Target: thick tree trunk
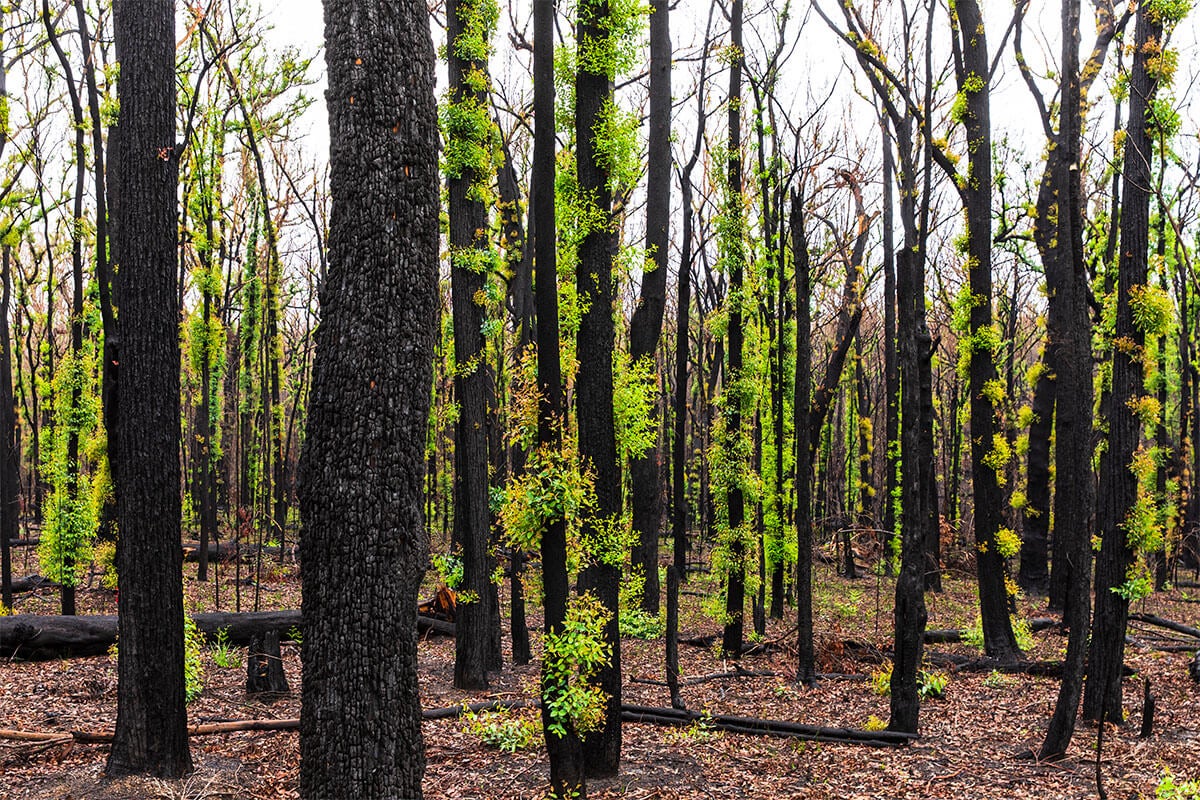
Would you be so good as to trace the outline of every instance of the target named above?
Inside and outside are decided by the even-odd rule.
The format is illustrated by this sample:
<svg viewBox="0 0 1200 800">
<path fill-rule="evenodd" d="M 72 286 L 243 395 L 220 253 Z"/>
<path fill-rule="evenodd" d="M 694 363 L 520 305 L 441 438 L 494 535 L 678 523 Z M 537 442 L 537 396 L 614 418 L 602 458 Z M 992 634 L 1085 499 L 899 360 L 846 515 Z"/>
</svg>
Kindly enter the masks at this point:
<svg viewBox="0 0 1200 800">
<path fill-rule="evenodd" d="M 1133 292 L 1146 285 L 1148 258 L 1151 141 L 1147 131 L 1147 118 L 1158 83 L 1146 63 L 1157 56 L 1163 27 L 1153 8 L 1139 7 L 1129 97 L 1129 120 L 1126 132 L 1122 177 L 1124 189 L 1120 223 L 1120 255 L 1117 291 L 1117 316 L 1113 335 L 1111 391 L 1105 413 L 1109 424 L 1108 453 L 1102 468 L 1096 526 L 1103 542 L 1096 564 L 1095 601 L 1083 711 L 1085 719 L 1123 723 L 1121 676 L 1129 598 L 1113 591 L 1125 584 L 1135 554 L 1125 525 L 1137 499 L 1137 478 L 1131 470 L 1131 461 L 1141 445 L 1141 425 L 1132 405 L 1144 394 L 1141 354 L 1145 344 L 1145 332 L 1135 323 L 1130 298 Z"/>
<path fill-rule="evenodd" d="M 584 520 L 585 535 L 599 542 L 622 513 L 621 473 L 617 458 L 613 404 L 612 356 L 615 337 L 613 318 L 615 264 L 617 241 L 612 220 L 612 190 L 607 158 L 603 154 L 599 130 L 614 99 L 613 78 L 602 58 L 580 58 L 576 79 L 576 165 L 580 194 L 591 199 L 600 221 L 587 230 L 579 246 L 576 288 L 583 311 L 577 338 L 579 366 L 575 392 L 580 459 L 593 472 L 596 501 L 594 515 Z M 606 694 L 604 721 L 598 729 L 584 737 L 584 761 L 588 776 L 614 775 L 619 769 L 621 746 L 621 646 L 619 628 L 620 566 L 596 559 L 581 571 L 578 589 L 594 593 L 610 614 L 602 634 L 611 651 L 610 661 L 595 675 L 595 682 Z M 577 38 L 581 47 L 595 48 L 593 55 L 605 52 L 603 43 L 609 39 L 609 0 L 585 0 L 579 7 Z M 648 478 L 652 485 L 657 485 L 657 474 Z"/>
<path fill-rule="evenodd" d="M 374 0 L 327 0 L 325 7 L 332 211 L 329 241 L 329 272 L 321 292 L 322 321 L 317 331 L 307 434 L 300 467 L 301 565 L 304 619 L 300 790 L 303 797 L 420 797 L 424 761 L 416 652 L 416 594 L 427 563 L 428 541 L 422 514 L 424 460 L 438 301 L 439 204 L 434 52 L 423 3 Z"/>
<path fill-rule="evenodd" d="M 1004 441 L 998 425 L 999 400 L 994 391 L 999 381 L 988 334 L 993 324 L 991 195 L 992 191 L 990 101 L 989 59 L 982 15 L 977 0 L 961 0 L 957 4 L 957 35 L 961 35 L 962 66 L 959 77 L 959 92 L 966 97 L 965 127 L 969 162 L 967 183 L 962 191 L 966 214 L 970 307 L 969 405 L 977 576 L 985 654 L 1002 662 L 1017 661 L 1021 652 L 1014 635 L 1008 609 L 1006 556 L 999 549 L 998 533 L 1003 526 L 1004 496 L 1001 485 L 1009 464 L 998 458 L 997 439 Z"/>
<path fill-rule="evenodd" d="M 119 0 L 113 5 L 116 52 L 122 68 L 117 91 L 122 112 L 115 158 L 109 160 L 114 180 L 113 251 L 122 273 L 113 293 L 121 318 L 121 387 L 117 447 L 110 449 L 119 528 L 116 562 L 120 578 L 118 608 L 121 647 L 118 662 L 118 702 L 115 738 L 106 769 L 109 776 L 143 772 L 173 778 L 192 770 L 186 727 L 180 533 L 181 516 L 178 304 L 176 249 L 178 155 L 175 136 L 175 45 L 174 4 L 166 0 Z"/>
<path fill-rule="evenodd" d="M 491 170 L 461 155 L 447 160 L 451 278 L 455 360 L 454 389 L 459 411 L 455 426 L 454 469 L 454 541 L 461 550 L 463 577 L 460 591 L 469 595 L 470 602 L 460 603 L 455 653 L 454 686 L 461 689 L 487 688 L 493 596 L 491 578 L 487 420 L 490 388 L 483 330 L 485 311 L 479 300 L 484 290 L 490 248 L 485 198 L 490 190 Z M 446 103 L 458 110 L 447 118 L 489 119 L 487 92 L 477 82 L 487 74 L 487 62 L 478 48 L 486 50 L 491 31 L 479 22 L 485 17 L 474 0 L 449 0 L 446 11 L 449 88 Z M 486 153 L 491 143 L 491 129 L 449 124 L 445 133 L 449 152 Z"/>
</svg>

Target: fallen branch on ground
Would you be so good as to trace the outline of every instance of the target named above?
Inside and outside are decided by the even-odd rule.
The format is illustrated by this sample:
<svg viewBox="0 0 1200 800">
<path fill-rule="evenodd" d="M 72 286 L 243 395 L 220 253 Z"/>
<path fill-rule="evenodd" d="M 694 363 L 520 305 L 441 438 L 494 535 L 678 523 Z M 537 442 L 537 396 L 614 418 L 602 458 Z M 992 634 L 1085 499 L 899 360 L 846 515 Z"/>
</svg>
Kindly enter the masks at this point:
<svg viewBox="0 0 1200 800">
<path fill-rule="evenodd" d="M 92 615 L 62 616 L 22 614 L 0 617 L 0 658 L 18 658 L 26 660 L 47 660 L 105 654 L 117 638 L 117 615 Z M 220 630 L 225 630 L 229 645 L 248 645 L 253 637 L 274 629 L 285 636 L 295 627 L 299 632 L 303 627 L 300 610 L 234 613 L 216 612 L 196 614 L 193 619 L 201 632 L 212 642 Z M 456 628 L 452 623 L 418 616 L 418 632 L 453 636 Z"/>
<path fill-rule="evenodd" d="M 1128 618 L 1132 621 L 1137 621 L 1174 631 L 1195 638 L 1200 639 L 1200 629 L 1160 617 L 1152 614 L 1136 613 L 1131 613 Z"/>
<path fill-rule="evenodd" d="M 749 735 L 786 737 L 808 740 L 874 746 L 901 746 L 917 738 L 917 734 L 814 726 L 787 721 L 727 715 L 709 715 L 694 711 L 634 705 L 622 705 L 622 720 L 630 722 L 677 726 L 700 724 L 712 729 Z M 192 725 L 188 728 L 190 736 L 197 736 L 250 731 L 282 731 L 299 729 L 300 720 L 295 718 L 280 719 L 239 720 Z M 112 742 L 113 734 L 107 731 L 94 732 L 80 731 L 46 732 L 0 729 L 0 739 L 23 741 L 38 744 L 54 744 L 72 742 L 105 744 Z M 423 710 L 422 716 L 426 721 L 460 717 L 463 713 L 502 712 L 515 709 L 540 707 L 538 700 L 518 700 L 508 701 L 487 701 L 457 706 Z"/>
</svg>

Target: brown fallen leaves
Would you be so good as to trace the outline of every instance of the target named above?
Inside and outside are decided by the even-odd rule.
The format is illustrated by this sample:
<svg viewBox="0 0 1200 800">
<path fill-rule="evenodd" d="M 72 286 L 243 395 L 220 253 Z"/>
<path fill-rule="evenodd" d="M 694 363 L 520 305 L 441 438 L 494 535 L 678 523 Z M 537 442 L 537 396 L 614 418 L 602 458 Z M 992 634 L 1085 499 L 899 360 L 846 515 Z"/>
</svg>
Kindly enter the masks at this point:
<svg viewBox="0 0 1200 800">
<path fill-rule="evenodd" d="M 625 724 L 622 774 L 588 785 L 592 798 L 655 798 L 1079 798 L 1095 796 L 1095 727 L 1080 724 L 1068 760 L 1044 765 L 1016 757 L 1040 743 L 1058 688 L 1053 679 L 1025 675 L 954 672 L 944 699 L 925 702 L 921 714 L 921 740 L 905 748 L 884 750 L 723 733 L 699 725 L 681 729 Z M 683 697 L 689 708 L 830 726 L 863 727 L 888 718 L 888 699 L 873 692 L 867 676 L 890 645 L 890 583 L 869 575 L 851 583 L 820 566 L 816 580 L 816 620 L 823 673 L 841 673 L 809 689 L 794 686 L 793 620 L 769 623 L 767 637 L 778 644 L 766 654 L 745 657 L 740 666 L 754 674 L 683 685 Z M 74 742 L 0 742 L 0 798 L 296 798 L 298 750 L 297 733 L 241 731 L 192 740 L 197 771 L 183 782 L 131 779 L 110 783 L 101 777 L 107 746 Z M 1125 660 L 1140 676 L 1126 681 L 1125 706 L 1128 725 L 1106 731 L 1102 767 L 1109 797 L 1152 797 L 1164 766 L 1184 778 L 1200 778 L 1200 687 L 1187 677 L 1188 652 L 1158 652 L 1145 628 L 1136 631 Z M 0 728 L 38 731 L 111 730 L 115 708 L 115 664 L 100 657 L 57 662 L 0 664 Z M 427 798 L 533 798 L 546 792 L 547 763 L 541 746 L 511 754 L 484 745 L 457 720 L 425 721 Z M 426 707 L 533 696 L 537 682 L 537 662 L 517 669 L 508 664 L 485 693 L 452 690 L 453 640 L 431 639 L 420 644 L 422 695 Z M 267 704 L 244 698 L 244 668 L 219 667 L 206 652 L 204 694 L 188 709 L 193 725 L 249 718 L 282 719 L 299 715 L 298 695 Z M 666 687 L 630 679 L 662 680 L 662 641 L 625 640 L 625 703 L 670 705 Z M 974 583 L 951 577 L 945 593 L 931 599 L 930 628 L 966 627 L 974 618 Z M 1178 591 L 1147 599 L 1135 609 L 1192 626 L 1200 625 L 1200 606 Z M 274 568 L 262 597 L 263 607 L 299 607 L 295 568 Z M 707 676 L 733 667 L 706 649 L 683 646 L 680 659 L 685 676 Z M 683 596 L 682 637 L 712 633 L 718 626 L 700 615 L 696 595 Z M 1158 701 L 1153 737 L 1139 741 L 1142 676 L 1149 678 Z M 1060 659 L 1066 636 L 1052 629 L 1036 634 L 1031 659 Z M 19 612 L 54 613 L 56 596 L 48 590 L 18 598 Z M 192 610 L 213 609 L 213 584 L 197 585 L 188 575 L 187 592 Z M 95 589 L 79 593 L 82 612 L 112 612 L 111 594 Z M 285 645 L 283 655 L 293 686 L 299 686 L 298 649 Z M 230 564 L 222 568 L 222 608 L 230 608 L 234 597 Z M 932 644 L 935 651 L 972 655 L 970 647 Z M 1026 616 L 1044 616 L 1041 605 L 1025 604 Z M 243 609 L 253 600 L 253 588 L 242 585 Z M 688 589 L 711 589 L 699 575 Z M 537 721 L 536 709 L 511 712 Z"/>
</svg>

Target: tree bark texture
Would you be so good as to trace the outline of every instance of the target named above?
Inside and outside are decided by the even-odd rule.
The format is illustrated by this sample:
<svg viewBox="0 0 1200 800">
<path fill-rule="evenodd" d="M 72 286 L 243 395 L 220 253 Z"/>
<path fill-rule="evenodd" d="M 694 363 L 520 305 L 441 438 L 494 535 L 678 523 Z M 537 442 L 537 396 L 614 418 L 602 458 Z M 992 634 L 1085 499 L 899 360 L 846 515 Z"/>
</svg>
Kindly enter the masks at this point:
<svg viewBox="0 0 1200 800">
<path fill-rule="evenodd" d="M 111 452 L 119 534 L 116 558 L 119 581 L 119 615 L 118 703 L 115 735 L 106 770 L 109 775 L 144 773 L 173 778 L 191 771 L 184 686 L 182 552 L 179 543 L 181 516 L 179 338 L 176 245 L 178 156 L 175 138 L 175 40 L 174 3 L 169 0 L 116 0 L 113 11 L 116 52 L 122 68 L 117 90 L 121 111 L 116 158 L 110 160 L 118 201 L 113 203 L 113 250 L 121 271 L 113 293 L 121 318 L 121 385 L 117 448 Z"/>
<path fill-rule="evenodd" d="M 492 608 L 488 471 L 488 407 L 491 388 L 483 331 L 484 307 L 479 302 L 484 290 L 489 249 L 487 212 L 483 197 L 492 176 L 480 165 L 448 157 L 449 234 L 455 363 L 454 388 L 459 411 L 455 426 L 454 469 L 454 541 L 461 550 L 463 576 L 460 590 L 470 601 L 459 603 L 453 686 L 460 689 L 487 688 L 488 656 Z M 449 86 L 447 105 L 461 110 L 448 118 L 470 115 L 488 119 L 488 94 L 478 84 L 479 76 L 487 75 L 487 60 L 478 56 L 479 19 L 480 13 L 473 0 L 449 0 L 446 6 Z M 449 152 L 482 149 L 479 131 L 449 124 L 446 131 Z"/>
<path fill-rule="evenodd" d="M 1063 82 L 1058 141 L 1051 148 L 1062 152 L 1051 179 L 1057 187 L 1059 229 L 1057 242 L 1064 268 L 1055 294 L 1062 320 L 1054 350 L 1055 381 L 1057 394 L 1056 427 L 1055 535 L 1065 564 L 1056 564 L 1056 573 L 1067 578 L 1063 591 L 1064 622 L 1070 630 L 1058 697 L 1039 758 L 1054 758 L 1065 754 L 1072 738 L 1082 693 L 1091 609 L 1091 510 L 1095 504 L 1092 459 L 1092 412 L 1093 386 L 1090 318 L 1087 302 L 1089 279 L 1083 255 L 1083 215 L 1082 188 L 1078 179 L 1083 106 L 1078 57 L 1080 0 L 1063 0 L 1061 13 L 1063 37 Z"/>
<path fill-rule="evenodd" d="M 797 555 L 795 596 L 798 622 L 797 645 L 797 681 L 811 685 L 816 678 L 812 596 L 813 525 L 812 516 L 812 471 L 813 467 L 812 428 L 810 423 L 812 371 L 811 332 L 811 288 L 808 246 L 804 229 L 803 200 L 798 194 L 792 193 L 789 226 L 795 270 L 797 313 L 794 398 L 796 450 L 796 475 L 795 479 Z"/>
<path fill-rule="evenodd" d="M 1122 171 L 1123 199 L 1121 210 L 1116 322 L 1113 337 L 1111 393 L 1105 410 L 1109 427 L 1108 452 L 1101 471 L 1096 524 L 1103 543 L 1096 563 L 1095 602 L 1083 712 L 1087 720 L 1123 723 L 1124 715 L 1122 706 L 1121 675 L 1129 600 L 1113 590 L 1125 584 L 1135 554 L 1124 525 L 1137 500 L 1137 478 L 1131 470 L 1131 462 L 1142 444 L 1140 421 L 1132 406 L 1145 392 L 1142 359 L 1146 333 L 1135 323 L 1130 296 L 1147 282 L 1152 143 L 1147 130 L 1147 117 L 1158 84 L 1146 66 L 1149 59 L 1157 57 L 1163 29 L 1152 8 L 1142 6 L 1138 8 L 1133 66 L 1130 79 L 1129 114 Z"/>
<path fill-rule="evenodd" d="M 534 147 L 532 169 L 531 219 L 534 242 L 534 282 L 538 357 L 537 368 L 539 400 L 537 441 L 541 451 L 560 452 L 565 409 L 565 394 L 561 374 L 558 309 L 555 196 L 556 142 L 554 68 L 554 25 L 555 9 L 553 0 L 533 0 L 534 29 Z M 551 789 L 557 796 L 587 797 L 582 746 L 573 726 L 566 723 L 562 736 L 551 730 L 552 719 L 546 699 L 561 690 L 554 669 L 543 660 L 541 679 L 543 731 L 549 759 Z M 548 521 L 542 533 L 541 550 L 543 578 L 544 631 L 547 635 L 562 633 L 569 594 L 565 519 L 557 517 Z"/>
<path fill-rule="evenodd" d="M 600 223 L 586 231 L 578 249 L 576 288 L 583 311 L 577 339 L 579 368 L 575 391 L 580 459 L 593 473 L 596 498 L 595 515 L 584 521 L 585 537 L 601 542 L 609 525 L 618 521 L 622 511 L 621 476 L 617 457 L 614 420 L 612 358 L 615 335 L 613 317 L 614 291 L 614 268 L 618 244 L 612 218 L 612 194 L 608 164 L 598 132 L 614 96 L 613 82 L 602 64 L 589 66 L 583 57 L 576 78 L 576 164 L 580 194 L 593 202 Z M 594 681 L 607 695 L 604 724 L 584 738 L 584 761 L 588 776 L 614 775 L 619 768 L 621 745 L 621 646 L 619 628 L 620 565 L 597 558 L 580 572 L 579 590 L 593 592 L 610 614 L 603 636 L 612 653 L 609 664 L 599 670 Z M 610 33 L 607 26 L 610 10 L 608 0 L 585 0 L 580 4 L 576 39 L 598 49 Z M 656 486 L 656 474 L 649 481 Z"/>
<path fill-rule="evenodd" d="M 303 797 L 420 797 L 424 760 L 417 678 L 415 613 L 418 587 L 427 563 L 428 543 L 422 511 L 425 448 L 438 302 L 439 203 L 434 54 L 425 5 L 414 1 L 327 0 L 325 7 L 332 211 L 329 239 L 329 272 L 320 293 L 322 321 L 317 330 L 309 418 L 300 468 L 301 566 L 304 620 L 300 789 Z"/>
<path fill-rule="evenodd" d="M 1008 609 L 1007 561 L 999 549 L 997 534 L 1003 525 L 1004 497 L 1001 485 L 1008 464 L 997 462 L 994 438 L 1001 433 L 998 423 L 999 401 L 989 389 L 999 384 L 993 350 L 987 343 L 994 341 L 987 333 L 993 328 L 991 244 L 992 240 L 991 203 L 992 190 L 989 61 L 986 37 L 981 10 L 976 0 L 960 0 L 956 5 L 957 35 L 961 34 L 962 66 L 959 77 L 959 92 L 966 97 L 965 127 L 969 162 L 966 185 L 961 189 L 965 208 L 968 240 L 967 254 L 970 297 L 969 328 L 969 403 L 977 577 L 985 653 L 1004 662 L 1018 660 L 1021 652 L 1014 636 Z"/>
<path fill-rule="evenodd" d="M 736 472 L 749 468 L 749 463 L 741 464 L 743 445 L 742 371 L 743 367 L 743 284 L 745 255 L 740 225 L 727 220 L 735 231 L 722 245 L 728 252 L 720 253 L 729 268 L 727 370 L 725 376 L 725 435 L 731 468 Z M 726 491 L 729 548 L 726 581 L 726 604 L 722 651 L 732 657 L 739 657 L 743 641 L 745 593 L 745 543 L 742 528 L 745 516 L 744 493 L 738 480 L 741 475 L 736 475 Z M 727 102 L 728 114 L 725 215 L 742 215 L 743 174 L 741 152 L 741 116 L 740 112 L 743 62 L 743 0 L 732 0 L 730 15 L 731 58 Z"/>
<path fill-rule="evenodd" d="M 647 155 L 646 244 L 654 268 L 643 273 L 639 300 L 630 324 L 630 354 L 633 361 L 645 358 L 654 359 L 662 329 L 666 295 L 670 224 L 671 148 L 670 142 L 671 96 L 671 43 L 669 27 L 669 3 L 665 0 L 652 0 L 650 19 L 650 53 L 649 134 Z M 637 534 L 632 561 L 634 567 L 640 568 L 645 580 L 641 602 L 642 610 L 657 615 L 660 607 L 660 587 L 658 571 L 658 544 L 662 517 L 662 488 L 659 447 L 655 444 L 642 457 L 633 459 L 631 465 L 630 495 L 634 530 Z"/>
</svg>

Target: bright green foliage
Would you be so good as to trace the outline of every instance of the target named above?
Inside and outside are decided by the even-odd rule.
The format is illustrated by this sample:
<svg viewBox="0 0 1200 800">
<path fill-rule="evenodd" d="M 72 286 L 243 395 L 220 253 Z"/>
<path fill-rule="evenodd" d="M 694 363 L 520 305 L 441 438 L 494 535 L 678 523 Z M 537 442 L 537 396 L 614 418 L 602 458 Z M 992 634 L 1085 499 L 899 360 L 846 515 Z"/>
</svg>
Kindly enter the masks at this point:
<svg viewBox="0 0 1200 800">
<path fill-rule="evenodd" d="M 1004 486 L 1006 480 L 1005 469 L 1012 457 L 1012 450 L 1005 435 L 1001 433 L 994 433 L 993 437 L 992 448 L 983 458 L 983 463 L 994 471 L 998 485 Z"/>
<path fill-rule="evenodd" d="M 892 661 L 884 661 L 878 669 L 874 670 L 870 673 L 869 680 L 872 690 L 876 694 L 880 696 L 890 696 L 893 665 Z"/>
<path fill-rule="evenodd" d="M 1021 544 L 1020 537 L 1010 528 L 1002 527 L 995 532 L 995 542 L 997 550 L 1001 556 L 1006 559 L 1015 557 L 1020 552 Z"/>
<path fill-rule="evenodd" d="M 500 512 L 500 523 L 507 539 L 512 545 L 527 551 L 534 551 L 540 548 L 541 537 L 547 525 L 555 519 L 564 519 L 567 525 L 568 541 L 578 541 L 582 519 L 595 508 L 595 496 L 592 476 L 580 468 L 577 454 L 571 450 L 561 451 L 540 448 L 530 453 L 524 473 L 511 479 L 506 486 Z"/>
<path fill-rule="evenodd" d="M 645 30 L 644 20 L 650 13 L 650 6 L 638 0 L 611 0 L 604 4 L 589 0 L 579 0 L 579 20 L 589 22 L 604 30 L 606 35 L 597 40 L 586 38 L 577 43 L 580 70 L 614 79 L 620 75 L 626 74 L 636 67 L 641 50 L 640 46 Z M 607 14 L 600 13 L 606 5 Z"/>
<path fill-rule="evenodd" d="M 216 640 L 212 648 L 212 659 L 221 669 L 236 669 L 242 667 L 241 650 L 230 643 L 228 628 L 220 628 L 217 633 Z"/>
<path fill-rule="evenodd" d="M 615 432 L 619 458 L 622 462 L 641 457 L 655 444 L 657 433 L 657 421 L 655 415 L 655 396 L 657 389 L 653 360 L 647 356 L 632 364 L 629 354 L 618 349 L 613 355 L 614 392 L 613 396 Z"/>
<path fill-rule="evenodd" d="M 57 364 L 47 400 L 52 410 L 52 424 L 42 428 L 40 446 L 45 458 L 41 473 L 50 487 L 50 494 L 43 506 L 43 531 L 38 550 L 40 567 L 44 575 L 67 586 L 76 586 L 92 556 L 91 547 L 97 530 L 99 509 L 104 497 L 94 492 L 85 461 L 89 439 L 103 439 L 103 430 L 99 427 L 100 406 L 96 381 L 94 348 L 85 342 L 85 350 L 77 354 L 64 354 Z M 69 452 L 69 442 L 72 437 L 77 441 L 81 455 L 72 462 Z M 92 452 L 103 452 L 103 445 L 97 441 Z M 106 489 L 107 481 L 102 478 L 100 486 Z"/>
<path fill-rule="evenodd" d="M 562 631 L 545 635 L 543 661 L 544 691 L 543 700 L 548 706 L 551 722 L 546 730 L 560 737 L 566 735 L 566 726 L 570 724 L 579 735 L 598 728 L 603 721 L 607 694 L 589 681 L 609 662 L 612 653 L 603 638 L 602 632 L 609 619 L 609 611 L 592 594 L 585 594 L 570 597 Z"/>
<path fill-rule="evenodd" d="M 463 732 L 476 736 L 486 745 L 497 748 L 504 752 L 512 753 L 535 746 L 538 740 L 539 726 L 534 720 L 501 712 L 490 712 L 476 713 L 467 711 L 461 716 L 464 721 Z"/>
<path fill-rule="evenodd" d="M 1130 307 L 1135 327 L 1148 336 L 1161 336 L 1171 331 L 1175 315 L 1172 300 L 1163 289 L 1150 285 L 1138 285 L 1131 288 L 1129 298 Z"/>
<path fill-rule="evenodd" d="M 945 672 L 939 671 L 923 670 L 918 673 L 918 694 L 923 699 L 943 699 L 951 677 Z"/>
<path fill-rule="evenodd" d="M 636 184 L 643 170 L 639 152 L 638 134 L 640 126 L 640 117 L 636 112 L 622 110 L 610 97 L 603 104 L 594 130 L 596 147 L 599 161 L 608 174 L 608 188 L 615 194 L 631 188 Z"/>
<path fill-rule="evenodd" d="M 463 576 L 463 563 L 461 557 L 454 553 L 436 553 L 431 556 L 431 560 L 440 582 L 451 589 L 456 589 L 461 583 Z"/>
<path fill-rule="evenodd" d="M 1200 800 L 1200 780 L 1187 780 L 1177 781 L 1175 776 L 1170 769 L 1164 767 L 1162 775 L 1158 784 L 1155 789 L 1155 800 Z"/>
<path fill-rule="evenodd" d="M 638 566 L 626 564 L 623 568 L 619 597 L 619 606 L 620 610 L 619 623 L 621 635 L 625 637 L 653 640 L 663 635 L 664 623 L 662 617 L 648 614 L 640 607 L 640 600 L 643 594 L 645 578 Z"/>
<path fill-rule="evenodd" d="M 204 669 L 202 659 L 205 639 L 192 617 L 185 614 L 184 619 L 184 658 L 185 692 L 186 702 L 190 703 L 201 695 L 204 685 Z"/>
</svg>

